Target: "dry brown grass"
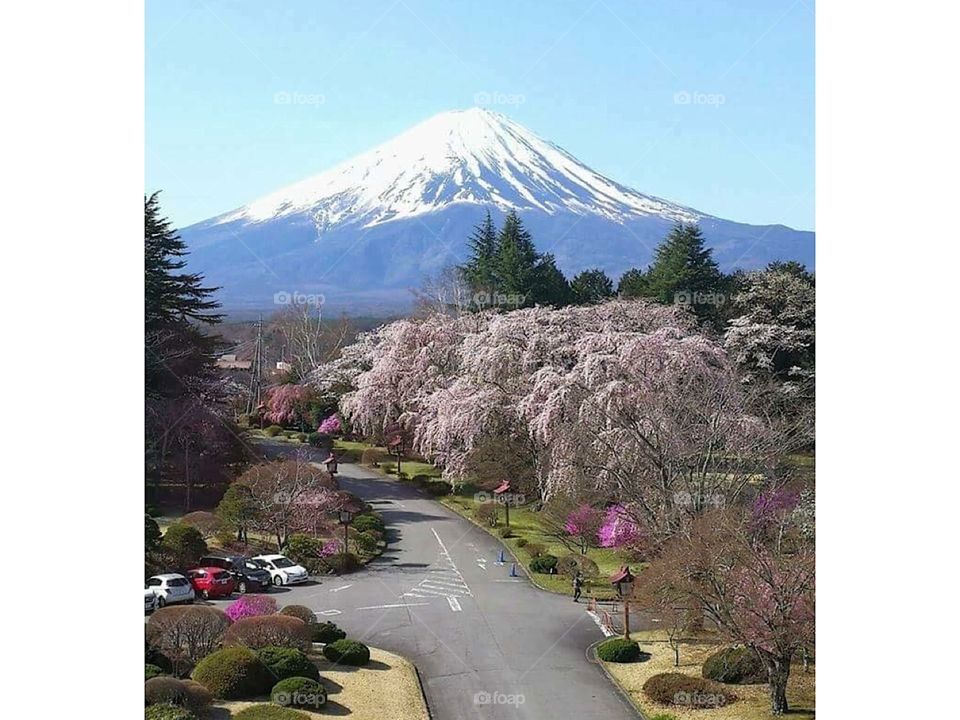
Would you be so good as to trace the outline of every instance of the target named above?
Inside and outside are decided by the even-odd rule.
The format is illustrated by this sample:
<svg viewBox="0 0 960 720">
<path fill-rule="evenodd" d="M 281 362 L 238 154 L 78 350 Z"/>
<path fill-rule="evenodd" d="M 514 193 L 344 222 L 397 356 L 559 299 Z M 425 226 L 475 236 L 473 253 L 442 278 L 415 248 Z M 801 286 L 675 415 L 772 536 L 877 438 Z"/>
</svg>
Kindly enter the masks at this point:
<svg viewBox="0 0 960 720">
<path fill-rule="evenodd" d="M 310 718 L 350 715 L 351 720 L 427 720 L 428 716 L 414 666 L 401 656 L 370 647 L 371 662 L 363 667 L 335 666 L 318 653 L 310 654 L 320 672 L 322 681 L 328 692 L 327 704 L 317 712 L 299 709 Z M 240 710 L 250 705 L 269 701 L 269 697 L 248 701 L 220 702 L 209 708 L 203 720 L 227 720 Z"/>
<path fill-rule="evenodd" d="M 680 652 L 680 667 L 674 667 L 673 650 L 663 641 L 666 637 L 662 631 L 631 632 L 631 637 L 639 642 L 642 650 L 652 655 L 646 662 L 622 664 L 618 663 L 603 663 L 606 668 L 628 692 L 633 700 L 648 717 L 664 714 L 672 715 L 678 720 L 772 720 L 767 685 L 730 685 L 739 699 L 725 708 L 689 709 L 660 705 L 649 700 L 641 689 L 648 677 L 661 673 L 677 672 L 700 677 L 702 662 L 717 648 L 713 645 L 682 645 Z M 790 712 L 786 717 L 798 720 L 808 720 L 815 717 L 815 672 L 812 665 L 809 673 L 804 673 L 799 661 L 792 669 L 787 693 Z"/>
</svg>

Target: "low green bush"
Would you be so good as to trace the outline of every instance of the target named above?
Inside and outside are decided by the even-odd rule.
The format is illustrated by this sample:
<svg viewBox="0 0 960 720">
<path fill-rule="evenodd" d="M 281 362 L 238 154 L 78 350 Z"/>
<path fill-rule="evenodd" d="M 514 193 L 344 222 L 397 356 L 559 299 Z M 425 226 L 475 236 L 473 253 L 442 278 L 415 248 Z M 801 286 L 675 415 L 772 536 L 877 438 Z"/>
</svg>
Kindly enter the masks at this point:
<svg viewBox="0 0 960 720">
<path fill-rule="evenodd" d="M 292 648 L 270 646 L 259 649 L 256 653 L 257 657 L 267 668 L 277 681 L 295 677 L 304 677 L 319 681 L 319 672 L 316 666 L 302 651 Z"/>
<path fill-rule="evenodd" d="M 183 682 L 176 678 L 164 676 L 151 678 L 145 682 L 145 701 L 147 705 L 160 704 L 169 704 L 188 707 L 188 694 Z"/>
<path fill-rule="evenodd" d="M 346 637 L 346 633 L 335 624 L 331 622 L 322 622 L 311 626 L 313 642 L 328 644 L 342 639 Z"/>
<path fill-rule="evenodd" d="M 498 508 L 496 503 L 492 502 L 484 502 L 476 507 L 474 511 L 474 515 L 478 522 L 492 527 L 496 525 L 498 516 Z"/>
<path fill-rule="evenodd" d="M 722 707 L 736 700 L 736 696 L 723 685 L 704 678 L 675 672 L 654 675 L 645 682 L 642 689 L 648 698 L 660 704 L 692 709 L 698 709 Z"/>
<path fill-rule="evenodd" d="M 502 538 L 507 539 L 505 538 L 510 538 L 514 536 L 513 530 L 508 526 L 503 526 L 498 529 L 498 535 Z"/>
<path fill-rule="evenodd" d="M 333 642 L 325 646 L 323 650 L 324 656 L 329 660 L 335 663 L 339 664 L 355 666 L 362 666 L 367 664 L 370 659 L 369 648 L 359 641 L 345 639 L 341 639 Z"/>
<path fill-rule="evenodd" d="M 531 558 L 535 558 L 545 553 L 545 546 L 542 544 L 534 542 L 528 542 L 525 547 L 525 551 L 529 554 Z"/>
<path fill-rule="evenodd" d="M 360 565 L 358 558 L 353 553 L 336 553 L 322 559 L 324 567 L 326 571 L 333 571 L 340 574 L 348 573 L 357 569 Z"/>
<path fill-rule="evenodd" d="M 451 492 L 451 487 L 446 481 L 433 481 L 426 485 L 426 490 L 429 495 L 436 497 L 441 497 L 449 495 Z"/>
<path fill-rule="evenodd" d="M 572 554 L 560 558 L 557 564 L 557 573 L 571 577 L 578 572 L 582 574 L 584 578 L 593 578 L 599 576 L 599 569 L 596 563 L 585 555 L 577 554 Z"/>
<path fill-rule="evenodd" d="M 366 532 L 372 530 L 380 532 L 384 532 L 385 528 L 384 522 L 380 516 L 366 513 L 355 516 L 352 522 L 352 527 L 359 532 Z"/>
<path fill-rule="evenodd" d="M 609 662 L 625 663 L 636 662 L 642 657 L 649 658 L 649 654 L 642 653 L 637 642 L 623 638 L 610 638 L 600 644 L 597 648 L 597 654 L 600 659 Z"/>
<path fill-rule="evenodd" d="M 307 607 L 302 605 L 289 605 L 282 608 L 279 612 L 281 614 L 291 616 L 298 618 L 308 625 L 316 622 L 316 617 L 314 611 Z"/>
<path fill-rule="evenodd" d="M 180 706 L 169 704 L 154 704 L 146 707 L 145 712 L 145 720 L 197 720 L 196 715 L 185 708 Z"/>
<path fill-rule="evenodd" d="M 283 428 L 277 425 L 271 425 L 264 429 L 264 434 L 270 437 L 274 437 L 283 432 Z"/>
<path fill-rule="evenodd" d="M 649 716 L 649 720 L 677 720 L 676 716 L 668 713 L 659 713 L 655 715 Z"/>
<path fill-rule="evenodd" d="M 317 432 L 312 432 L 306 435 L 306 440 L 310 445 L 315 447 L 319 447 L 321 441 L 322 435 Z"/>
<path fill-rule="evenodd" d="M 516 546 L 519 548 L 523 548 L 528 544 L 528 540 L 524 537 L 521 537 L 516 540 Z"/>
<path fill-rule="evenodd" d="M 246 707 L 232 716 L 233 720 L 310 720 L 310 717 L 306 714 L 293 709 L 271 704 L 257 704 Z"/>
<path fill-rule="evenodd" d="M 749 648 L 741 646 L 721 648 L 710 656 L 703 662 L 702 677 L 727 684 L 749 684 L 764 683 L 768 680 L 765 668 L 757 652 Z"/>
<path fill-rule="evenodd" d="M 163 669 L 156 665 L 151 664 L 147 663 L 145 666 L 145 681 L 150 679 L 154 677 L 162 676 L 167 674 Z"/>
<path fill-rule="evenodd" d="M 317 680 L 305 677 L 291 677 L 278 682 L 271 691 L 271 700 L 276 704 L 289 707 L 317 709 L 325 704 L 327 699 L 327 692 L 323 685 Z"/>
<path fill-rule="evenodd" d="M 556 556 L 549 554 L 542 554 L 533 558 L 530 563 L 530 568 L 532 572 L 543 574 L 555 574 L 557 564 L 558 560 Z"/>
<path fill-rule="evenodd" d="M 192 673 L 192 678 L 208 689 L 216 698 L 229 699 L 237 699 L 253 697 L 267 693 L 274 683 L 273 675 L 252 650 L 245 647 L 229 647 L 213 653 L 202 659 Z"/>
<path fill-rule="evenodd" d="M 359 552 L 369 555 L 375 553 L 378 547 L 378 540 L 371 532 L 359 532 L 354 535 L 353 540 L 354 543 Z"/>
<path fill-rule="evenodd" d="M 307 442 L 308 438 L 308 434 L 307 433 L 299 432 L 294 435 L 295 439 L 301 442 Z"/>
</svg>

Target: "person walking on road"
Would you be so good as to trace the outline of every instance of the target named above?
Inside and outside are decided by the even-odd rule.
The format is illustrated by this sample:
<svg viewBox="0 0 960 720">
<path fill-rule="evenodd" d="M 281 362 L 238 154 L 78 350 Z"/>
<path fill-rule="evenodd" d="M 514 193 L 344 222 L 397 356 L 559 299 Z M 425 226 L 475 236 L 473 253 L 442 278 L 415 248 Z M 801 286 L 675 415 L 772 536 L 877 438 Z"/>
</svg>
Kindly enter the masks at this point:
<svg viewBox="0 0 960 720">
<path fill-rule="evenodd" d="M 579 570 L 575 575 L 573 579 L 573 592 L 574 596 L 573 598 L 574 602 L 578 602 L 580 597 L 583 583 L 583 579 L 582 575 Z"/>
</svg>

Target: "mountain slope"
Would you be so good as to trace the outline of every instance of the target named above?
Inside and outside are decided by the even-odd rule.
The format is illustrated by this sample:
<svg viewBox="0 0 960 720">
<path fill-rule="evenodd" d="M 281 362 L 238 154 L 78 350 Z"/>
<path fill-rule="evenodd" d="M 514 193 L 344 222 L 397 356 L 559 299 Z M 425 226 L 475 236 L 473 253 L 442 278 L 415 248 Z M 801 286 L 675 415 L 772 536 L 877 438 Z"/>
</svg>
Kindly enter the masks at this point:
<svg viewBox="0 0 960 720">
<path fill-rule="evenodd" d="M 397 303 L 411 300 L 410 288 L 419 286 L 425 277 L 463 259 L 467 235 L 489 208 L 499 219 L 509 209 L 518 211 L 541 250 L 555 253 L 560 267 L 568 274 L 599 265 L 615 278 L 627 268 L 646 265 L 654 249 L 673 222 L 698 222 L 723 266 L 755 267 L 774 259 L 797 259 L 813 265 L 813 234 L 778 226 L 752 226 L 730 222 L 630 189 L 591 170 L 571 155 L 500 114 L 474 109 L 438 114 L 380 146 L 320 174 L 262 197 L 243 207 L 185 229 L 182 234 L 192 250 L 191 265 L 223 288 L 222 299 L 229 306 L 267 307 L 277 291 L 325 295 L 329 305 L 349 305 L 358 310 L 396 309 Z"/>
</svg>

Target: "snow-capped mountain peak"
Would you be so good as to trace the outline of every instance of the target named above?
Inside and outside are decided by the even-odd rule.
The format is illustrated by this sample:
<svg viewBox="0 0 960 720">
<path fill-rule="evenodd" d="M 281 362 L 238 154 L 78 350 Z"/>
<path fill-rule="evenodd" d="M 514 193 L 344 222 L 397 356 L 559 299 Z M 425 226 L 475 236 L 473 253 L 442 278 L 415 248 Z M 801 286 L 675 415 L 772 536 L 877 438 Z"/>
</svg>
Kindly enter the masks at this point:
<svg viewBox="0 0 960 720">
<path fill-rule="evenodd" d="M 291 215 L 308 215 L 321 235 L 329 227 L 356 224 L 367 227 L 433 212 L 455 203 L 471 203 L 521 212 L 535 210 L 551 215 L 560 212 L 600 215 L 616 223 L 651 215 L 674 221 L 697 222 L 703 215 L 692 210 L 627 188 L 591 170 L 563 150 L 501 114 L 483 108 L 472 109 L 439 113 L 376 148 L 321 173 L 279 190 L 214 220 L 218 224 L 237 221 L 259 223 Z"/>
</svg>

